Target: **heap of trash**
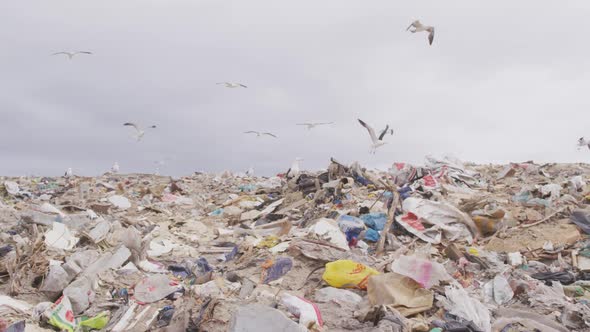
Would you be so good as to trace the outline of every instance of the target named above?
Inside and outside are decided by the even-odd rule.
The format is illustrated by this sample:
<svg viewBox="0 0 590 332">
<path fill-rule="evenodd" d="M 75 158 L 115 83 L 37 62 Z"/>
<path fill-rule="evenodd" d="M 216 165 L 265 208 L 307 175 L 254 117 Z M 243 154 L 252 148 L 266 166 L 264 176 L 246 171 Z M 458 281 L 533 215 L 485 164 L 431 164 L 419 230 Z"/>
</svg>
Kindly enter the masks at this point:
<svg viewBox="0 0 590 332">
<path fill-rule="evenodd" d="M 388 171 L 367 170 L 358 163 L 347 165 L 332 159 L 325 172 L 289 172 L 271 177 L 256 177 L 251 174 L 196 174 L 180 178 L 141 174 L 105 174 L 100 177 L 0 177 L 0 331 L 297 331 L 590 331 L 590 184 L 590 165 L 517 163 L 506 165 L 473 165 L 453 159 L 427 157 L 423 166 L 394 162 Z"/>
</svg>

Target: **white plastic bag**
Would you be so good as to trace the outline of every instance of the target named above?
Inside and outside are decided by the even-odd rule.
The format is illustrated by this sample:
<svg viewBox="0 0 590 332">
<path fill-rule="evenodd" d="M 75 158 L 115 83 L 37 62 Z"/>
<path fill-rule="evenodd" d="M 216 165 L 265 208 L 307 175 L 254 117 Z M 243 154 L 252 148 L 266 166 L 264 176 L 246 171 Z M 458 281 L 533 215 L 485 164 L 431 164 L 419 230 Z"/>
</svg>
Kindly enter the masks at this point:
<svg viewBox="0 0 590 332">
<path fill-rule="evenodd" d="M 440 244 L 443 234 L 449 241 L 464 240 L 472 244 L 473 236 L 479 233 L 474 222 L 469 216 L 450 204 L 422 199 L 413 197 L 409 197 L 403 201 L 402 209 L 403 207 L 404 214 L 397 217 L 396 221 L 408 231 L 424 241 L 435 244 Z"/>
<path fill-rule="evenodd" d="M 464 319 L 473 321 L 474 324 L 486 332 L 491 332 L 491 319 L 489 310 L 479 301 L 471 297 L 464 289 L 459 286 L 449 286 L 445 288 L 445 293 L 446 297 L 438 296 L 437 298 L 448 312 L 456 316 L 458 316 Z"/>
<path fill-rule="evenodd" d="M 348 242 L 344 233 L 340 229 L 338 225 L 333 219 L 322 218 L 309 228 L 309 233 L 313 233 L 321 237 L 327 239 L 331 243 L 345 250 L 349 250 Z"/>
<path fill-rule="evenodd" d="M 321 316 L 321 314 L 317 305 L 305 299 L 285 293 L 282 297 L 282 304 L 294 315 L 299 318 L 299 324 L 309 329 L 313 327 L 319 327 L 323 326 L 323 322 Z"/>
</svg>

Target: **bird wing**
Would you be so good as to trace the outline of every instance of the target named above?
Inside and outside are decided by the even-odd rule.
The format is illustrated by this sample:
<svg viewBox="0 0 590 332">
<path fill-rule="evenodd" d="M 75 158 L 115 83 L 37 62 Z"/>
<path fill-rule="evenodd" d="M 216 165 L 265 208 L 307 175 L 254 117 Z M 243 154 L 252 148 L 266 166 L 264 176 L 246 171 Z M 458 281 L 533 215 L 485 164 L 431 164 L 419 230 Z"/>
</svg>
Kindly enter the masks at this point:
<svg viewBox="0 0 590 332">
<path fill-rule="evenodd" d="M 368 125 L 364 122 L 362 120 L 358 119 L 359 123 L 368 130 L 370 136 L 373 143 L 375 143 L 379 140 L 378 139 L 373 128 Z"/>
<path fill-rule="evenodd" d="M 412 27 L 418 28 L 422 26 L 421 22 L 418 20 L 413 21 L 411 24 L 410 24 L 406 30 L 407 31 Z"/>
<path fill-rule="evenodd" d="M 435 30 L 434 32 L 434 27 L 432 27 L 430 32 L 428 36 L 429 44 L 432 45 L 434 38 Z"/>
<path fill-rule="evenodd" d="M 386 127 L 381 133 L 379 137 L 379 140 L 382 140 L 385 135 L 387 134 L 389 127 L 389 125 L 386 126 Z"/>
<path fill-rule="evenodd" d="M 262 134 L 265 135 L 271 136 L 275 138 L 277 138 L 277 136 L 271 133 L 266 132 Z"/>
<path fill-rule="evenodd" d="M 136 124 L 128 122 L 123 124 L 125 126 L 130 126 L 134 127 L 137 132 L 139 133 L 140 131 L 139 127 Z"/>
</svg>

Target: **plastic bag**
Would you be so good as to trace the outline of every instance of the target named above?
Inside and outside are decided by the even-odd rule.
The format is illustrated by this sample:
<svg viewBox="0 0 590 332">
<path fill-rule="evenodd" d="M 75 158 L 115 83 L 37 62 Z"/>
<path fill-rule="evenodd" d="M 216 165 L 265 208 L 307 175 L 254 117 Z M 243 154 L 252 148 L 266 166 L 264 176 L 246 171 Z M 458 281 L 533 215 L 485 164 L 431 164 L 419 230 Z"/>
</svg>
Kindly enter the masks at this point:
<svg viewBox="0 0 590 332">
<path fill-rule="evenodd" d="M 309 232 L 326 239 L 331 243 L 345 250 L 349 250 L 348 240 L 347 242 L 346 235 L 340 230 L 339 226 L 335 220 L 325 218 L 321 218 L 313 225 L 309 228 Z"/>
<path fill-rule="evenodd" d="M 110 314 L 108 311 L 104 311 L 95 316 L 90 318 L 86 316 L 80 317 L 82 318 L 77 319 L 77 324 L 81 329 L 82 331 L 99 330 L 103 329 L 108 323 L 110 318 Z"/>
<path fill-rule="evenodd" d="M 172 319 L 175 312 L 175 307 L 172 305 L 168 305 L 161 309 L 158 314 L 156 320 L 157 318 L 157 322 L 156 327 L 161 328 L 169 325 Z"/>
<path fill-rule="evenodd" d="M 441 242 L 443 234 L 450 241 L 461 239 L 471 243 L 473 240 L 472 234 L 478 234 L 478 230 L 472 219 L 466 214 L 450 204 L 440 202 L 436 202 L 413 197 L 409 197 L 403 201 L 402 207 L 405 214 L 396 217 L 396 221 L 409 232 L 413 234 L 422 240 L 430 243 L 437 244 Z"/>
<path fill-rule="evenodd" d="M 577 211 L 573 211 L 569 221 L 571 221 L 583 230 L 586 234 L 590 234 L 590 220 L 588 212 L 584 210 L 575 210 Z"/>
<path fill-rule="evenodd" d="M 328 287 L 317 290 L 315 293 L 315 300 L 320 303 L 327 303 L 334 302 L 339 304 L 346 303 L 356 305 L 362 302 L 363 298 L 357 294 L 351 291 L 331 287 Z"/>
<path fill-rule="evenodd" d="M 484 285 L 484 292 L 488 300 L 492 300 L 499 305 L 505 304 L 513 298 L 514 292 L 511 287 L 508 281 L 504 276 L 498 275 L 491 281 L 490 281 Z"/>
<path fill-rule="evenodd" d="M 416 176 L 418 170 L 413 166 L 409 164 L 403 163 L 394 163 L 392 168 L 389 169 L 389 172 L 393 178 L 394 183 L 399 186 L 402 186 L 411 182 L 413 182 L 413 180 Z"/>
<path fill-rule="evenodd" d="M 69 332 L 73 332 L 76 327 L 76 323 L 74 317 L 74 315 L 71 304 L 67 296 L 62 296 L 45 311 L 44 314 L 49 320 L 49 324 Z"/>
<path fill-rule="evenodd" d="M 566 285 L 572 284 L 575 280 L 575 276 L 571 273 L 569 272 L 563 271 L 561 272 L 552 272 L 540 273 L 532 274 L 531 277 L 538 280 L 547 281 L 559 281 L 561 284 Z"/>
<path fill-rule="evenodd" d="M 345 233 L 346 237 L 349 247 L 355 247 L 357 242 L 360 234 L 365 228 L 364 222 L 360 219 L 352 216 L 346 215 L 341 215 L 338 219 L 338 225 L 341 231 Z"/>
<path fill-rule="evenodd" d="M 282 257 L 275 261 L 269 260 L 262 265 L 264 270 L 262 275 L 263 277 L 263 283 L 266 284 L 279 279 L 289 272 L 293 266 L 293 263 L 291 259 L 286 257 Z"/>
<path fill-rule="evenodd" d="M 282 297 L 282 304 L 288 309 L 290 313 L 299 318 L 299 324 L 309 329 L 320 327 L 324 325 L 323 324 L 321 314 L 317 305 L 303 298 L 295 296 L 285 293 Z"/>
<path fill-rule="evenodd" d="M 362 221 L 363 219 L 364 224 L 368 227 L 375 230 L 380 231 L 384 228 L 387 221 L 387 214 L 385 213 L 379 212 L 381 213 L 371 213 L 359 216 Z"/>
<path fill-rule="evenodd" d="M 544 197 L 548 195 L 551 200 L 556 199 L 560 197 L 561 190 L 561 186 L 557 184 L 548 184 L 541 187 L 541 192 Z"/>
<path fill-rule="evenodd" d="M 357 288 L 365 290 L 367 289 L 368 276 L 381 274 L 379 272 L 360 263 L 355 262 L 351 260 L 339 260 L 333 262 L 327 263 L 325 271 L 322 277 L 330 286 L 338 288 Z"/>
<path fill-rule="evenodd" d="M 456 286 L 449 286 L 445 288 L 445 293 L 446 297 L 438 296 L 437 299 L 441 302 L 445 309 L 454 315 L 473 322 L 479 328 L 486 332 L 491 332 L 491 320 L 490 313 L 487 307 L 475 299 L 471 298 L 465 290 Z"/>
<path fill-rule="evenodd" d="M 148 277 L 142 280 L 136 285 L 134 290 L 135 292 L 134 296 L 139 302 L 144 303 L 151 303 L 156 302 L 177 291 L 179 287 L 176 282 L 175 282 L 165 275 L 157 274 Z"/>
<path fill-rule="evenodd" d="M 364 240 L 367 241 L 372 242 L 376 242 L 379 240 L 380 236 L 379 232 L 373 229 L 367 229 L 364 235 Z"/>
<path fill-rule="evenodd" d="M 395 273 L 388 273 L 375 276 L 371 276 L 368 280 L 368 297 L 371 305 L 389 305 L 393 307 L 406 317 L 414 315 L 418 313 L 423 312 L 432 308 L 434 299 L 433 292 L 423 288 L 416 282 L 405 276 Z"/>
<path fill-rule="evenodd" d="M 409 277 L 419 283 L 422 287 L 427 288 L 440 284 L 440 281 L 447 280 L 451 280 L 452 278 L 441 264 L 415 256 L 402 256 L 394 261 L 391 266 L 392 271 L 398 274 Z"/>
</svg>

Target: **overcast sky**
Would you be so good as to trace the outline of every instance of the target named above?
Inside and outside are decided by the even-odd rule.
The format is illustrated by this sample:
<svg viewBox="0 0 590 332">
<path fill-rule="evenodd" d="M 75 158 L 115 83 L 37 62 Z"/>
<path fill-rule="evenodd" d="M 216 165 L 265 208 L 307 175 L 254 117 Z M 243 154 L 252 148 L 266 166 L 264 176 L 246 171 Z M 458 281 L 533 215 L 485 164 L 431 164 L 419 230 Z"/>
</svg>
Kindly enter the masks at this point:
<svg viewBox="0 0 590 332">
<path fill-rule="evenodd" d="M 3 1 L 0 12 L 0 175 L 58 175 L 71 166 L 76 174 L 95 175 L 105 171 L 117 160 L 123 172 L 153 172 L 160 161 L 162 174 L 181 175 L 197 171 L 244 170 L 251 166 L 261 175 L 286 170 L 296 156 L 305 159 L 303 166 L 312 170 L 327 167 L 330 156 L 347 163 L 357 160 L 367 166 L 384 168 L 396 161 L 421 163 L 426 155 L 451 154 L 465 161 L 494 162 L 534 160 L 538 162 L 588 162 L 590 150 L 576 150 L 576 139 L 590 134 L 590 43 L 590 1 L 476 1 L 306 0 L 290 1 L 262 0 L 50 0 Z M 370 139 L 355 119 L 360 118 L 378 128 L 390 123 L 396 132 L 375 155 L 368 154 Z M 404 30 L 416 18 L 437 28 L 433 46 L 428 46 L 426 33 L 412 34 Z M 137 143 L 130 128 L 121 126 L 126 121 L 159 126 Z M 334 125 L 308 131 L 294 124 L 306 121 L 335 121 Z M 72 59 L 50 54 L 65 50 L 88 50 L 95 54 Z M 248 130 L 272 131 L 280 138 L 258 138 L 241 133 Z M 227 89 L 214 83 L 231 80 L 246 84 L 248 89 Z"/>
</svg>

